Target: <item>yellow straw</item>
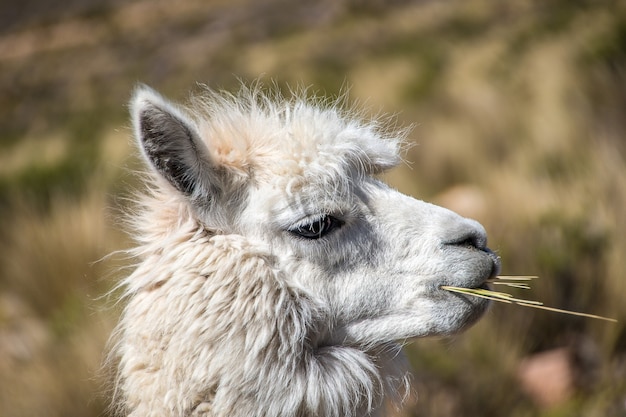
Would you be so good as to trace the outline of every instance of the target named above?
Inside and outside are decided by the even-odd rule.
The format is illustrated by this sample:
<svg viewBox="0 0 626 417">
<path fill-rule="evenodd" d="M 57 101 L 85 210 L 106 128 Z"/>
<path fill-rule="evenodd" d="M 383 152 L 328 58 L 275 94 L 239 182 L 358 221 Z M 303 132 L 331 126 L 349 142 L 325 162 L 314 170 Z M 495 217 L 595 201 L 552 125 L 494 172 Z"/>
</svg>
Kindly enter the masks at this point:
<svg viewBox="0 0 626 417">
<path fill-rule="evenodd" d="M 555 312 L 614 322 L 618 320 L 597 315 L 570 311 L 551 307 L 545 306 L 541 302 L 516 298 L 507 293 L 494 291 L 486 289 L 474 288 L 467 288 L 451 286 L 441 286 L 441 288 L 448 291 L 506 303 L 519 305 L 525 307 L 530 307 Z M 516 288 L 531 289 L 527 284 L 512 283 L 506 281 L 529 281 L 536 278 L 536 276 L 499 276 L 486 282 L 490 283 L 506 285 Z"/>
</svg>

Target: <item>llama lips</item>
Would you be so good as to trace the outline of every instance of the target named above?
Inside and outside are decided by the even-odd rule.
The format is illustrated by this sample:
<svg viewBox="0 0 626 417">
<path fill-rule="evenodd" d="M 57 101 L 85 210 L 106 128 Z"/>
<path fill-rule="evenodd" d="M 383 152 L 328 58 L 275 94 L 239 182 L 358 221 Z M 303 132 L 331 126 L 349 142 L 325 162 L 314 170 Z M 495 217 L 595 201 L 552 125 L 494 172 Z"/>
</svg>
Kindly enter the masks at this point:
<svg viewBox="0 0 626 417">
<path fill-rule="evenodd" d="M 490 290 L 491 288 L 492 287 L 488 284 L 490 283 L 486 281 L 481 285 L 475 288 L 477 289 Z"/>
<path fill-rule="evenodd" d="M 492 271 L 489 278 L 490 279 L 494 278 L 498 276 L 501 270 L 501 258 L 488 248 L 487 247 L 484 251 L 488 254 L 492 261 L 493 262 Z"/>
</svg>

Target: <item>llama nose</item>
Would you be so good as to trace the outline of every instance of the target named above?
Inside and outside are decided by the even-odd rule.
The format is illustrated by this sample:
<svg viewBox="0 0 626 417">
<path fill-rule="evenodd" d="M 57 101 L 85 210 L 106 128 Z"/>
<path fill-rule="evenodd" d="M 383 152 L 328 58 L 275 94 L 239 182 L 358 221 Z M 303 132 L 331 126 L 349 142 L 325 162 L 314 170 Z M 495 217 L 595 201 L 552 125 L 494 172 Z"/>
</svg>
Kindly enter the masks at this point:
<svg viewBox="0 0 626 417">
<path fill-rule="evenodd" d="M 483 226 L 476 221 L 463 218 L 453 227 L 448 229 L 448 232 L 441 243 L 447 246 L 454 246 L 478 249 L 479 250 L 487 250 L 487 234 Z"/>
<path fill-rule="evenodd" d="M 501 262 L 499 257 L 487 247 L 487 234 L 483 226 L 476 221 L 464 218 L 456 223 L 456 227 L 451 228 L 443 241 L 444 246 L 478 250 L 486 254 L 491 259 L 491 267 L 490 276 L 495 276 L 499 273 L 501 266 Z"/>
</svg>

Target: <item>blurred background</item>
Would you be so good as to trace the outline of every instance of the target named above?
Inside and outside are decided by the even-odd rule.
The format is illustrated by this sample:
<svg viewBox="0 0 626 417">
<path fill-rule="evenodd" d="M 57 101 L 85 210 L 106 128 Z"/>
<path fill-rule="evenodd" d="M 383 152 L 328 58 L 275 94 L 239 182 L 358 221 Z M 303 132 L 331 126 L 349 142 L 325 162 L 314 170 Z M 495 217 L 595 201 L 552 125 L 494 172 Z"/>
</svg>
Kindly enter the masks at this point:
<svg viewBox="0 0 626 417">
<path fill-rule="evenodd" d="M 415 370 L 416 395 L 399 415 L 425 417 L 626 416 L 626 273 L 626 2 L 593 0 L 324 0 L 320 1 L 256 0 L 22 0 L 0 4 L 0 416 L 102 416 L 108 402 L 101 367 L 106 341 L 121 309 L 107 294 L 124 273 L 129 261 L 111 252 L 131 247 L 120 217 L 132 189 L 141 187 L 132 171 L 140 168 L 131 138 L 126 105 L 136 83 L 147 83 L 173 99 L 183 101 L 203 82 L 215 89 L 237 90 L 240 80 L 252 81 L 261 76 L 267 84 L 306 86 L 319 95 L 335 96 L 348 87 L 351 100 L 361 103 L 372 113 L 396 113 L 400 125 L 414 125 L 405 164 L 384 177 L 401 191 L 448 207 L 482 222 L 490 234 L 490 245 L 502 257 L 504 274 L 539 275 L 531 291 L 515 290 L 515 295 L 543 301 L 550 306 L 615 317 L 618 324 L 502 304 L 496 305 L 480 323 L 456 338 L 419 340 L 406 347 Z"/>
</svg>

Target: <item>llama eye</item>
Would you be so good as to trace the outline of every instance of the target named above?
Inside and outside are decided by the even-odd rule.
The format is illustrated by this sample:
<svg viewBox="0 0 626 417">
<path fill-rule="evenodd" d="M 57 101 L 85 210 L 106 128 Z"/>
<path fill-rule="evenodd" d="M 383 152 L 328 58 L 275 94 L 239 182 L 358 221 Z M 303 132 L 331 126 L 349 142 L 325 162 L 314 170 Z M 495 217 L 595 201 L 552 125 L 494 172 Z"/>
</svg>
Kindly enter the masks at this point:
<svg viewBox="0 0 626 417">
<path fill-rule="evenodd" d="M 313 222 L 301 225 L 289 230 L 292 233 L 308 239 L 320 239 L 333 230 L 343 225 L 343 222 L 329 215 L 325 215 L 313 221 Z"/>
</svg>

